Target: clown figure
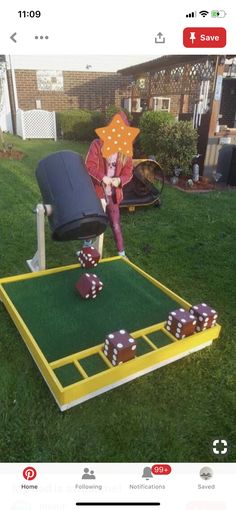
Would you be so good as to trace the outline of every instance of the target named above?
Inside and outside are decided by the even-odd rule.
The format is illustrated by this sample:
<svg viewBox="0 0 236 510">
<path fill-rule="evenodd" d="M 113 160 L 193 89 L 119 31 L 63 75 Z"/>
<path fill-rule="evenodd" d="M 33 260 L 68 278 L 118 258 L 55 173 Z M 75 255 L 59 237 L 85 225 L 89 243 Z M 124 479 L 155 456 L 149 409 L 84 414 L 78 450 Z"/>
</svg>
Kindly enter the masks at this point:
<svg viewBox="0 0 236 510">
<path fill-rule="evenodd" d="M 85 161 L 88 172 L 91 177 L 94 184 L 96 193 L 101 200 L 104 208 L 106 210 L 110 223 L 115 241 L 118 253 L 121 256 L 125 256 L 125 252 L 122 231 L 120 221 L 120 216 L 119 205 L 123 198 L 123 188 L 132 178 L 132 173 L 133 169 L 132 158 L 119 151 L 113 153 L 106 157 L 104 157 L 102 153 L 103 141 L 100 139 L 95 139 L 91 144 Z M 129 125 L 128 120 L 124 112 L 120 112 L 120 115 L 123 121 L 127 126 Z"/>
</svg>

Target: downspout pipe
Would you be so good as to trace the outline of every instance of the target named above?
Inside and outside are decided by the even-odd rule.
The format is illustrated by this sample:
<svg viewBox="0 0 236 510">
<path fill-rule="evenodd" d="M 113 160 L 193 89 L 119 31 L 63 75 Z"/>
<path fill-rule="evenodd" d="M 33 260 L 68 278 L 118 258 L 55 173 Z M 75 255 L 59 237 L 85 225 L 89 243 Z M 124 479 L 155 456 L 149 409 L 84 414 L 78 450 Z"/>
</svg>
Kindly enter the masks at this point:
<svg viewBox="0 0 236 510">
<path fill-rule="evenodd" d="M 16 112 L 18 108 L 18 100 L 16 82 L 14 66 L 13 67 L 12 59 L 10 55 L 9 54 L 7 60 L 6 58 L 7 68 L 7 73 L 6 71 L 9 96 L 11 111 L 12 123 L 13 129 L 13 133 L 16 134 Z"/>
</svg>

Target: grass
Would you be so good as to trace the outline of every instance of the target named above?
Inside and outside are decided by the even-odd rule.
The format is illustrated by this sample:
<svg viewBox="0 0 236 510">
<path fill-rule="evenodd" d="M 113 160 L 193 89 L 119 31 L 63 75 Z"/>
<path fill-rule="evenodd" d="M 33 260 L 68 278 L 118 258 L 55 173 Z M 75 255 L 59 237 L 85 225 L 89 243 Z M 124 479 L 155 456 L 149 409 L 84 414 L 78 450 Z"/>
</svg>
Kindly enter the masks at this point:
<svg viewBox="0 0 236 510">
<path fill-rule="evenodd" d="M 122 210 L 122 223 L 127 253 L 131 260 L 192 303 L 206 302 L 218 309 L 222 331 L 220 339 L 211 347 L 82 404 L 61 414 L 17 331 L 3 307 L 0 308 L 1 333 L 0 338 L 1 369 L 0 374 L 0 462 L 107 462 L 199 462 L 236 461 L 236 378 L 235 374 L 236 358 L 235 310 L 236 294 L 235 262 L 236 242 L 236 194 L 229 191 L 200 194 L 188 194 L 165 186 L 161 210 L 150 207 L 136 210 L 134 215 Z M 35 178 L 35 169 L 40 158 L 55 150 L 70 149 L 85 155 L 88 145 L 69 142 L 31 141 L 22 142 L 19 138 L 8 137 L 13 141 L 15 149 L 21 149 L 27 154 L 22 162 L 0 160 L 0 230 L 1 234 L 0 271 L 2 277 L 27 272 L 25 260 L 33 255 L 36 247 L 35 217 L 32 210 L 40 199 L 40 193 Z M 48 224 L 46 230 L 47 268 L 76 262 L 74 254 L 79 244 L 74 242 L 58 243 L 51 241 Z M 212 440 L 217 437 L 227 438 L 229 445 L 229 454 L 221 459 L 212 454 Z M 109 228 L 105 235 L 104 257 L 116 254 L 112 236 Z M 106 320 L 107 309 L 100 320 Z M 131 309 L 130 314 L 139 313 Z"/>
</svg>

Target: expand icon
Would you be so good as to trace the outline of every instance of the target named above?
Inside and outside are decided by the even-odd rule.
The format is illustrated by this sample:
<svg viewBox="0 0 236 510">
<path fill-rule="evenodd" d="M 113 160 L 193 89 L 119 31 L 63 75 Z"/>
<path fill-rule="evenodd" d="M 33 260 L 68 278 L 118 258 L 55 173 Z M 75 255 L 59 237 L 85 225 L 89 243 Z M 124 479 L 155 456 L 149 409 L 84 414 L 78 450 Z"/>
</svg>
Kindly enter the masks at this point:
<svg viewBox="0 0 236 510">
<path fill-rule="evenodd" d="M 212 444 L 213 446 L 212 450 L 215 455 L 226 455 L 228 451 L 228 444 L 226 440 L 224 439 L 215 439 Z"/>
</svg>

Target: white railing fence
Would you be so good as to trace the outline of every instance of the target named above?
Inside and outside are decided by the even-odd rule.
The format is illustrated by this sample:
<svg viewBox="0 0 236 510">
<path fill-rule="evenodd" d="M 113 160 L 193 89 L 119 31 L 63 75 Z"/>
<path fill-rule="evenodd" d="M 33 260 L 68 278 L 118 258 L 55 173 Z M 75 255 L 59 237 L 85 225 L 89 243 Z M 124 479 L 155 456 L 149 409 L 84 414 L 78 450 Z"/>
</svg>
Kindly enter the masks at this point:
<svg viewBox="0 0 236 510">
<path fill-rule="evenodd" d="M 28 139 L 49 139 L 47 138 L 54 139 L 56 142 L 57 137 L 56 128 L 56 119 L 55 112 L 51 112 L 43 110 L 31 110 L 25 111 L 18 109 L 16 113 L 16 129 L 17 133 L 23 140 Z"/>
</svg>

